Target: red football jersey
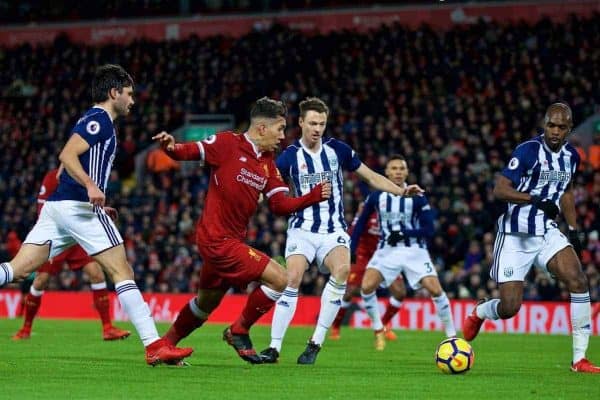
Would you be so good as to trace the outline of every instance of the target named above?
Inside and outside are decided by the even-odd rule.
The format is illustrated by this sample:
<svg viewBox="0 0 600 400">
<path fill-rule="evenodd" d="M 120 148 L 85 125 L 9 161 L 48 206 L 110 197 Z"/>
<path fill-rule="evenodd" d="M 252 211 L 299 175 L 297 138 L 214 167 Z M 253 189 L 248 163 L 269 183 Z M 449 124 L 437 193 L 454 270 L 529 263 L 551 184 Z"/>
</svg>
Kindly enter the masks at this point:
<svg viewBox="0 0 600 400">
<path fill-rule="evenodd" d="M 45 202 L 56 189 L 58 185 L 58 180 L 57 175 L 58 169 L 53 169 L 48 171 L 44 177 L 38 194 L 37 201 L 37 210 L 39 215 L 43 206 Z"/>
<path fill-rule="evenodd" d="M 200 243 L 211 244 L 216 240 L 229 238 L 244 239 L 251 216 L 255 213 L 261 192 L 268 198 L 277 192 L 290 190 L 283 181 L 274 161 L 274 155 L 270 152 L 260 153 L 253 143 L 249 140 L 246 134 L 236 134 L 232 132 L 221 132 L 197 143 L 200 149 L 200 157 L 211 168 L 209 186 L 206 197 L 204 209 L 197 225 L 197 238 Z"/>
<path fill-rule="evenodd" d="M 377 247 L 380 237 L 380 230 L 377 212 L 373 212 L 368 218 L 367 225 L 360 238 L 360 241 L 356 250 L 356 254 L 357 258 L 362 257 L 369 259 L 371 258 Z M 358 219 L 358 214 L 352 222 L 349 233 L 351 233 Z"/>
</svg>

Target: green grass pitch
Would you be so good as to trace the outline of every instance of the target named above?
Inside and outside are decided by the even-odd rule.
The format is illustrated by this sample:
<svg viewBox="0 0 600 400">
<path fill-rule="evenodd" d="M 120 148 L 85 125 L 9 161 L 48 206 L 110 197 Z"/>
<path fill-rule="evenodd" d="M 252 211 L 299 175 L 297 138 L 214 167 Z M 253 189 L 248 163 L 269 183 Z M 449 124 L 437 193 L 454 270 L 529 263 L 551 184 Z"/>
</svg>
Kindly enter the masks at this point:
<svg viewBox="0 0 600 400">
<path fill-rule="evenodd" d="M 482 334 L 473 343 L 475 354 L 474 368 L 465 375 L 444 375 L 436 369 L 433 357 L 434 349 L 443 338 L 441 332 L 397 331 L 400 340 L 389 343 L 384 352 L 376 352 L 373 348 L 373 336 L 370 330 L 357 330 L 344 327 L 341 341 L 326 341 L 315 366 L 296 365 L 296 358 L 303 350 L 312 328 L 293 327 L 288 332 L 279 363 L 274 365 L 249 365 L 240 360 L 221 339 L 222 325 L 207 325 L 198 330 L 181 344 L 196 348 L 188 367 L 146 366 L 143 357 L 143 348 L 135 333 L 125 341 L 102 342 L 99 322 L 37 320 L 34 325 L 34 333 L 29 341 L 13 342 L 10 338 L 20 325 L 21 320 L 0 320 L 0 399 L 265 399 L 315 400 L 328 399 L 510 399 L 600 399 L 600 376 L 573 373 L 569 371 L 572 339 L 568 336 L 548 336 L 505 334 Z M 257 326 L 251 332 L 257 351 L 268 345 L 269 327 Z M 591 337 L 588 358 L 600 363 L 600 338 Z M 165 332 L 168 325 L 159 325 L 159 332 Z"/>
</svg>

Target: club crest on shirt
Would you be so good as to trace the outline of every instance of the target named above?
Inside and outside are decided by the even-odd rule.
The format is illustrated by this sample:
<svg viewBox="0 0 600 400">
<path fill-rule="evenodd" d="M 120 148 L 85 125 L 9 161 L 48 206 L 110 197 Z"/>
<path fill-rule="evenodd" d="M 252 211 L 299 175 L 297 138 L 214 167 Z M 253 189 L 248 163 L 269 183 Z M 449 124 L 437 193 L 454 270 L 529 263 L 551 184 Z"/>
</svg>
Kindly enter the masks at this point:
<svg viewBox="0 0 600 400">
<path fill-rule="evenodd" d="M 514 157 L 509 161 L 508 168 L 511 170 L 515 170 L 519 165 L 519 160 L 515 157 Z"/>
<path fill-rule="evenodd" d="M 258 262 L 259 261 L 260 261 L 262 257 L 253 249 L 251 248 L 248 249 L 248 254 L 250 257 L 251 258 Z"/>
<path fill-rule="evenodd" d="M 98 134 L 100 130 L 100 125 L 97 121 L 91 120 L 93 121 L 89 121 L 86 126 L 86 130 L 89 134 L 94 135 Z"/>
</svg>

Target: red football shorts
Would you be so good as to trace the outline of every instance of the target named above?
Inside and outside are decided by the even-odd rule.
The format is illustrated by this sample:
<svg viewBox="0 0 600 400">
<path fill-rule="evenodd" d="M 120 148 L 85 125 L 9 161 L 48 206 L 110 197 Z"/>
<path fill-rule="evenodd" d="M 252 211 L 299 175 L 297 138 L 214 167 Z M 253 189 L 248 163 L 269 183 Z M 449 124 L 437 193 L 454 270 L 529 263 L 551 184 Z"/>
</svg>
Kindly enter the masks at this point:
<svg viewBox="0 0 600 400">
<path fill-rule="evenodd" d="M 87 264 L 95 260 L 87 254 L 82 247 L 78 245 L 74 245 L 48 261 L 39 268 L 38 272 L 45 272 L 54 275 L 58 274 L 62 269 L 63 264 L 67 262 L 69 269 L 74 271 L 80 269 Z"/>
<path fill-rule="evenodd" d="M 271 258 L 260 251 L 253 248 L 238 240 L 229 239 L 219 243 L 207 245 L 198 244 L 198 249 L 204 263 L 200 273 L 200 278 L 199 289 L 227 289 L 231 287 L 244 288 L 251 282 L 259 280 Z"/>
</svg>

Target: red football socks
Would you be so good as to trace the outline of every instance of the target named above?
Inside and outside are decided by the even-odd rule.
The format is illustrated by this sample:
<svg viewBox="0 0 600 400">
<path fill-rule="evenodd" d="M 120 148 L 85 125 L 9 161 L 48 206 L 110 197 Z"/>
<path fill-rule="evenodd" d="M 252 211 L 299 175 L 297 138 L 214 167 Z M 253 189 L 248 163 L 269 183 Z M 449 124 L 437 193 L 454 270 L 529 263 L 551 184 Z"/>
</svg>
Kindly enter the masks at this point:
<svg viewBox="0 0 600 400">
<path fill-rule="evenodd" d="M 250 328 L 259 318 L 270 310 L 276 302 L 268 297 L 259 286 L 249 295 L 246 305 L 239 318 L 235 321 L 231 327 L 231 332 L 235 334 L 248 334 Z"/>
<path fill-rule="evenodd" d="M 180 311 L 178 316 L 173 324 L 165 335 L 164 338 L 169 341 L 172 345 L 176 345 L 181 340 L 186 337 L 192 332 L 203 324 L 207 319 L 200 319 L 194 314 L 190 308 L 189 303 L 186 303 Z"/>
<path fill-rule="evenodd" d="M 38 311 L 41 304 L 42 296 L 34 296 L 30 293 L 25 297 L 24 314 L 24 328 L 31 328 L 34 319 Z"/>
<path fill-rule="evenodd" d="M 348 308 L 340 308 L 333 322 L 332 327 L 338 328 L 340 327 L 345 316 Z"/>
<path fill-rule="evenodd" d="M 389 304 L 387 307 L 385 312 L 382 318 L 382 322 L 384 326 L 388 323 L 399 310 L 399 308 L 392 306 L 394 305 Z"/>
<path fill-rule="evenodd" d="M 101 319 L 102 323 L 104 329 L 112 327 L 110 315 L 110 305 L 108 291 L 105 287 L 104 289 L 92 290 L 93 298 L 94 305 Z"/>
</svg>

